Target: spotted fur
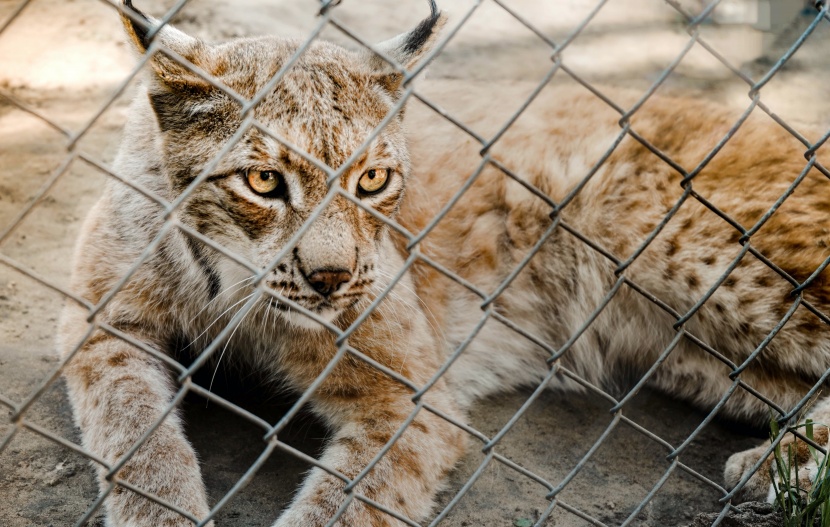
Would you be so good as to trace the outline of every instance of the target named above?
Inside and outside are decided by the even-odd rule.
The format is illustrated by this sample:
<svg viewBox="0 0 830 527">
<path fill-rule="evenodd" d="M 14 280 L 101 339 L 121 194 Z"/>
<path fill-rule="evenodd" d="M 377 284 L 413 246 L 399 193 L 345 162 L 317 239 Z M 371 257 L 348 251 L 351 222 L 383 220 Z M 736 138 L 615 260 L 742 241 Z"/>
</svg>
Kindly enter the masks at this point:
<svg viewBox="0 0 830 527">
<path fill-rule="evenodd" d="M 414 234 L 423 232 L 480 162 L 480 144 L 436 121 L 434 114 L 415 105 L 393 117 L 335 183 L 352 197 L 335 196 L 312 223 L 305 225 L 328 193 L 327 174 L 294 147 L 332 168 L 341 168 L 396 106 L 402 94 L 400 71 L 373 55 L 315 41 L 251 113 L 269 132 L 255 127 L 236 133 L 243 121 L 238 101 L 164 53 L 171 50 L 246 99 L 253 99 L 298 49 L 300 42 L 271 37 L 209 45 L 167 26 L 151 37 L 163 46 L 149 62 L 150 72 L 132 107 L 115 168 L 131 186 L 113 181 L 86 220 L 74 263 L 73 289 L 94 305 L 108 299 L 94 319 L 165 355 L 175 352 L 183 337 L 189 343 L 180 359 L 186 362 L 214 340 L 254 292 L 251 272 L 202 241 L 201 236 L 268 273 L 262 283 L 286 301 L 264 294 L 227 339 L 234 356 L 303 393 L 337 355 L 339 342 L 320 322 L 346 329 L 388 285 L 407 258 L 407 241 L 384 222 L 392 219 Z M 416 522 L 428 517 L 446 476 L 465 451 L 466 433 L 439 414 L 462 423 L 471 401 L 504 389 L 539 384 L 549 372 L 548 358 L 586 322 L 617 280 L 611 260 L 571 233 L 577 231 L 620 262 L 632 256 L 683 194 L 680 175 L 629 135 L 555 219 L 550 205 L 493 165 L 487 165 L 469 189 L 417 246 L 421 253 L 487 294 L 494 292 L 556 221 L 561 222 L 507 289 L 487 307 L 495 314 L 420 401 L 434 411 L 422 409 L 354 491 Z M 64 371 L 85 448 L 112 466 L 119 462 L 169 405 L 177 389 L 163 360 L 99 328 L 85 340 L 88 312 L 70 303 L 63 316 L 60 346 L 64 354 L 83 343 Z M 421 258 L 348 339 L 349 346 L 417 386 L 424 386 L 480 322 L 482 299 Z M 563 201 L 619 136 L 619 115 L 591 95 L 561 88 L 545 90 L 487 154 L 555 202 Z M 309 403 L 333 432 L 320 462 L 347 478 L 355 478 L 391 439 L 413 410 L 412 390 L 363 359 L 346 353 L 313 393 Z M 99 467 L 102 490 L 117 482 L 105 502 L 110 526 L 189 526 L 189 520 L 121 485 L 140 488 L 200 519 L 210 511 L 197 460 L 174 409 L 114 476 Z M 741 251 L 739 231 L 690 198 L 623 275 L 673 310 L 685 314 L 720 277 Z M 693 181 L 695 191 L 748 228 L 760 219 L 804 167 L 802 147 L 777 126 L 753 115 Z M 674 337 L 672 316 L 627 284 L 555 364 L 596 385 L 612 385 L 621 375 L 644 374 Z M 684 327 L 735 364 L 742 363 L 790 308 L 792 285 L 749 253 Z M 814 170 L 751 240 L 758 253 L 801 282 L 830 254 L 826 216 L 830 203 L 826 177 Z M 740 378 L 787 409 L 830 367 L 828 327 L 803 305 Z M 735 122 L 735 115 L 703 103 L 654 97 L 634 116 L 632 128 L 689 170 L 697 165 Z M 685 338 L 650 379 L 651 385 L 706 408 L 716 404 L 731 385 L 728 366 Z M 275 526 L 325 526 L 346 500 L 342 479 L 315 468 Z M 460 104 L 455 117 L 482 133 L 495 133 L 501 122 L 491 115 L 492 93 L 508 94 L 516 87 L 436 85 L 433 92 Z M 388 57 L 411 69 L 430 51 L 444 18 L 434 13 L 412 31 L 380 45 Z M 403 524 L 361 500 L 353 500 L 336 525 L 377 527 Z M 722 408 L 722 415 L 762 424 L 769 410 L 748 392 L 738 389 Z M 140 13 L 124 20 L 131 42 L 144 53 L 154 20 Z M 830 312 L 830 292 L 826 270 L 805 290 L 805 298 L 821 312 Z M 279 195 L 257 195 L 246 178 L 254 171 L 279 173 Z M 388 170 L 390 181 L 376 193 L 361 192 L 357 181 L 371 169 Z M 733 484 L 763 452 L 753 451 L 731 458 L 726 477 Z M 749 497 L 766 497 L 769 480 L 761 473 L 748 484 Z M 551 383 L 562 389 L 581 390 L 569 375 L 557 375 Z M 116 292 L 115 288 L 151 243 L 154 249 Z M 280 261 L 272 261 L 302 227 L 305 234 Z M 188 196 L 171 215 L 155 199 L 174 202 L 187 190 Z M 208 165 L 235 135 L 240 136 L 212 168 Z M 830 421 L 823 402 L 814 410 L 816 421 Z M 522 338 L 498 316 L 539 339 Z M 161 229 L 169 218 L 184 228 Z M 194 188 L 194 181 L 208 168 L 208 177 Z"/>
</svg>

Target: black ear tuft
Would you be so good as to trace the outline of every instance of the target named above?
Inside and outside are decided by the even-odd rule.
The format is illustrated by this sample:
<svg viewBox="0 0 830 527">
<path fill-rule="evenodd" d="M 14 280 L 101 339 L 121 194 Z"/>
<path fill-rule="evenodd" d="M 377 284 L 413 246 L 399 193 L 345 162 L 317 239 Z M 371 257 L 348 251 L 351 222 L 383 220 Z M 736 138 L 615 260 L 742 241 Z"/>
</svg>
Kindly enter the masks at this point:
<svg viewBox="0 0 830 527">
<path fill-rule="evenodd" d="M 407 55 L 413 54 L 419 51 L 432 36 L 440 17 L 440 13 L 437 8 L 435 0 L 430 0 L 431 16 L 421 21 L 412 31 L 407 34 L 407 37 L 402 47 L 402 51 Z"/>
<path fill-rule="evenodd" d="M 134 8 L 131 0 L 120 0 L 124 8 L 121 15 L 125 30 L 134 48 L 140 53 L 145 54 L 152 42 L 157 40 L 163 48 L 147 59 L 150 69 L 146 85 L 149 99 L 162 131 L 203 125 L 211 119 L 215 91 L 212 85 L 189 67 L 188 63 L 215 74 L 211 52 L 204 43 L 169 25 L 160 26 L 159 21 Z M 175 53 L 184 59 L 173 58 Z"/>
<path fill-rule="evenodd" d="M 120 14 L 126 31 L 128 35 L 133 41 L 134 45 L 142 52 L 146 51 L 152 40 L 148 38 L 149 28 L 153 25 L 153 21 L 146 15 L 132 5 L 132 0 L 123 0 L 123 5 L 134 13 L 143 23 L 138 22 L 125 13 Z"/>
<path fill-rule="evenodd" d="M 423 20 L 412 30 L 380 43 L 376 47 L 406 69 L 411 69 L 435 46 L 439 32 L 446 22 L 446 17 L 438 10 L 435 0 L 429 0 L 431 14 Z M 387 73 L 397 68 L 392 67 L 385 61 L 373 53 L 365 53 L 367 61 L 372 69 L 381 73 Z"/>
</svg>

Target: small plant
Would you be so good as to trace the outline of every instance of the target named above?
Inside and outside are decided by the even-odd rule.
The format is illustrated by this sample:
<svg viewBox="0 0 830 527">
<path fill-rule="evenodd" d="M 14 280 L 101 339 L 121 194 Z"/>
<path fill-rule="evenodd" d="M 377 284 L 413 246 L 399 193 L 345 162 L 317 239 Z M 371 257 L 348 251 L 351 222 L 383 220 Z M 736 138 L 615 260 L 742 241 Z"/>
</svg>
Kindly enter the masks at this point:
<svg viewBox="0 0 830 527">
<path fill-rule="evenodd" d="M 779 441 L 773 451 L 774 460 L 770 467 L 770 473 L 774 495 L 774 505 L 783 512 L 785 527 L 830 527 L 830 475 L 827 463 L 828 457 L 806 442 L 811 458 L 816 464 L 815 474 L 810 474 L 811 470 L 806 467 L 801 467 L 801 471 L 806 471 L 812 483 L 812 489 L 801 488 L 800 483 L 797 449 L 795 440 L 786 446 L 786 458 Z M 804 428 L 804 434 L 809 440 L 814 440 L 814 423 L 807 418 L 804 423 L 794 428 Z M 771 441 L 779 435 L 780 427 L 773 417 L 770 422 Z"/>
</svg>

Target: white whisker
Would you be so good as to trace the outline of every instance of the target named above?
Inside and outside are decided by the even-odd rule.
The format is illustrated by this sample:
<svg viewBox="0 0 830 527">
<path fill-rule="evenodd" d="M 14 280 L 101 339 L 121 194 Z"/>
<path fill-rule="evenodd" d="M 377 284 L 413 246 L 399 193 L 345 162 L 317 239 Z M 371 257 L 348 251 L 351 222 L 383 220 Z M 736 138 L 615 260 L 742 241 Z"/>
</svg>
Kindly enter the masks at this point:
<svg viewBox="0 0 830 527">
<path fill-rule="evenodd" d="M 244 302 L 253 297 L 255 293 L 251 293 L 251 294 L 243 298 L 229 307 L 214 319 L 205 329 L 186 346 L 181 350 L 183 351 L 187 349 L 207 333 L 207 331 L 227 313 L 232 309 L 238 305 Z"/>
<path fill-rule="evenodd" d="M 254 311 L 253 307 L 246 312 L 236 325 L 228 338 L 224 347 L 218 359 L 217 360 L 215 368 L 209 384 L 208 392 L 210 393 L 220 364 L 230 343 L 237 331 L 249 314 Z M 253 295 L 252 293 L 248 298 Z"/>
<path fill-rule="evenodd" d="M 426 320 L 434 332 L 441 338 L 442 342 L 446 342 L 447 339 L 439 321 L 427 304 L 421 298 L 414 289 L 410 287 L 401 281 L 396 283 L 395 287 L 401 287 L 410 293 L 417 300 L 426 316 Z M 419 310 L 408 302 L 399 294 L 395 292 L 393 288 L 389 293 L 390 296 L 394 295 L 397 300 L 413 310 Z M 378 268 L 377 270 L 378 275 L 384 278 L 391 280 L 395 276 Z M 388 284 L 382 287 L 388 287 Z"/>
<path fill-rule="evenodd" d="M 251 276 L 240 281 L 227 287 L 206 304 L 202 308 L 202 309 L 193 316 L 187 323 L 190 324 L 209 307 L 215 302 L 223 295 L 229 292 L 233 287 L 235 293 L 246 286 L 245 282 L 249 282 L 255 278 Z"/>
</svg>

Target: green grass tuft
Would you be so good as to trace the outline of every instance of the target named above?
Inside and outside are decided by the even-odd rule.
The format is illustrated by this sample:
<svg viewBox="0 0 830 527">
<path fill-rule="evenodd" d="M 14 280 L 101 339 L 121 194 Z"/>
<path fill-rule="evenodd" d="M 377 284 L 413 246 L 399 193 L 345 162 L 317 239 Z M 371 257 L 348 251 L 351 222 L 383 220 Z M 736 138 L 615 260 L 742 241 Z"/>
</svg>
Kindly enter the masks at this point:
<svg viewBox="0 0 830 527">
<path fill-rule="evenodd" d="M 808 444 L 809 451 L 818 468 L 816 476 L 810 489 L 800 488 L 799 483 L 799 468 L 796 453 L 792 443 L 787 446 L 786 456 L 782 451 L 780 442 L 773 450 L 774 461 L 770 467 L 770 474 L 775 496 L 774 505 L 783 512 L 784 520 L 784 527 L 830 527 L 830 473 L 828 473 L 828 458 Z M 804 435 L 811 440 L 815 439 L 813 433 L 814 422 L 807 418 L 804 423 L 794 428 L 804 428 Z M 780 427 L 774 418 L 770 420 L 771 441 L 779 435 Z"/>
</svg>

